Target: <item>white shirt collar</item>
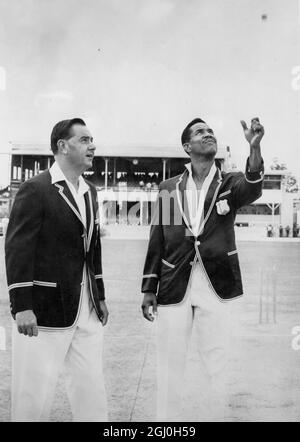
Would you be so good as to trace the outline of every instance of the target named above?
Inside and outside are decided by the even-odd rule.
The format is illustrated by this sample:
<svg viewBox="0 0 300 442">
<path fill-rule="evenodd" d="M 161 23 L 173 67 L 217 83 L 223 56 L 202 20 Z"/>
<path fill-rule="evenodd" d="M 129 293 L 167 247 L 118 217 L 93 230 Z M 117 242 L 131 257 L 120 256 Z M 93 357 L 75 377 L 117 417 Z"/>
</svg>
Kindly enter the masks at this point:
<svg viewBox="0 0 300 442">
<path fill-rule="evenodd" d="M 49 170 L 51 177 L 51 183 L 54 184 L 60 181 L 65 181 L 69 186 L 71 185 L 74 189 L 74 187 L 70 181 L 68 181 L 60 167 L 56 161 L 55 161 Z M 81 175 L 79 178 L 78 196 L 83 195 L 87 192 L 89 191 L 89 187 Z"/>
<path fill-rule="evenodd" d="M 203 185 L 205 187 L 207 183 L 209 187 L 214 177 L 217 170 L 215 163 L 213 163 L 209 172 L 209 173 L 205 179 Z M 190 162 L 191 163 L 187 163 L 185 166 L 189 173 L 189 177 L 193 178 L 192 177 L 192 163 Z"/>
</svg>

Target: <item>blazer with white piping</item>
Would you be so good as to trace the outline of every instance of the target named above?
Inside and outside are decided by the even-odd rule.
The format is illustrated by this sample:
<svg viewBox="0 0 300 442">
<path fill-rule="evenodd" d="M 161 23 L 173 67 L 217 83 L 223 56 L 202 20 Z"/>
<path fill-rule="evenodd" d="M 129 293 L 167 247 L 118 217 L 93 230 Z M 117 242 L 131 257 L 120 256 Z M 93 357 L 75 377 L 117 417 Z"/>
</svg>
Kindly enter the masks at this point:
<svg viewBox="0 0 300 442">
<path fill-rule="evenodd" d="M 53 329 L 66 329 L 76 325 L 81 303 L 83 268 L 86 262 L 89 284 L 92 299 L 98 318 L 103 317 L 99 301 L 105 299 L 102 275 L 101 246 L 98 213 L 97 193 L 95 187 L 88 183 L 89 191 L 85 193 L 87 220 L 87 229 L 83 224 L 80 213 L 68 186 L 65 180 L 51 185 L 51 176 L 48 170 L 22 184 L 16 196 L 10 216 L 5 243 L 6 273 L 10 299 L 11 312 L 13 317 L 20 311 L 31 310 L 36 314 L 38 327 Z"/>
<path fill-rule="evenodd" d="M 180 303 L 185 297 L 193 266 L 198 261 L 207 277 L 212 291 L 222 302 L 243 295 L 242 281 L 235 239 L 234 224 L 237 211 L 240 207 L 251 203 L 261 196 L 262 192 L 264 166 L 262 161 L 260 171 L 250 172 L 248 158 L 245 173 L 239 172 L 224 173 L 217 169 L 213 180 L 208 190 L 204 205 L 204 214 L 198 236 L 194 236 L 191 230 L 185 191 L 188 173 L 187 169 L 180 175 L 162 182 L 159 187 L 159 193 L 152 222 L 148 247 L 144 268 L 142 286 L 142 293 L 151 292 L 157 294 L 157 300 L 159 305 L 170 305 Z M 226 199 L 230 212 L 218 215 L 216 203 Z"/>
</svg>

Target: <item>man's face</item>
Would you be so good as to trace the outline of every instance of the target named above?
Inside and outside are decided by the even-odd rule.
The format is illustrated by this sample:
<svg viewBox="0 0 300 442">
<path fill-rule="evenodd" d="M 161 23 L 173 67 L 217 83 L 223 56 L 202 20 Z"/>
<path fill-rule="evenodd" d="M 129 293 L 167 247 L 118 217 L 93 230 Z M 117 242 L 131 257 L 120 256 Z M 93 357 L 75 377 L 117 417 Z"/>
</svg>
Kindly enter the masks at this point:
<svg viewBox="0 0 300 442">
<path fill-rule="evenodd" d="M 77 124 L 72 126 L 70 130 L 70 137 L 65 141 L 66 145 L 67 157 L 69 164 L 77 170 L 83 172 L 88 169 L 92 167 L 95 149 L 93 142 L 93 138 L 90 132 L 87 127 L 82 125 Z"/>
<path fill-rule="evenodd" d="M 183 146 L 188 154 L 202 155 L 211 158 L 215 156 L 217 151 L 217 141 L 215 137 L 212 129 L 204 123 L 195 123 L 190 129 L 190 141 Z"/>
</svg>

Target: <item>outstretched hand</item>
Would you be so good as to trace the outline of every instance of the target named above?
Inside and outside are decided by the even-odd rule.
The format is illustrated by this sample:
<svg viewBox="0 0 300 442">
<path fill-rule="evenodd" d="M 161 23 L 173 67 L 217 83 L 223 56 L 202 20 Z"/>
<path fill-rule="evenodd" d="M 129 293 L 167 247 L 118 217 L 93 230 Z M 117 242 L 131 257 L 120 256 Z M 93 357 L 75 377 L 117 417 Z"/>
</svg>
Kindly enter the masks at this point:
<svg viewBox="0 0 300 442">
<path fill-rule="evenodd" d="M 256 148 L 260 147 L 260 142 L 264 135 L 264 127 L 260 124 L 259 119 L 260 118 L 253 118 L 251 121 L 251 126 L 252 127 L 248 128 L 246 122 L 243 120 L 241 120 L 241 124 L 243 128 L 246 140 L 247 140 L 250 145 L 251 148 Z"/>
</svg>

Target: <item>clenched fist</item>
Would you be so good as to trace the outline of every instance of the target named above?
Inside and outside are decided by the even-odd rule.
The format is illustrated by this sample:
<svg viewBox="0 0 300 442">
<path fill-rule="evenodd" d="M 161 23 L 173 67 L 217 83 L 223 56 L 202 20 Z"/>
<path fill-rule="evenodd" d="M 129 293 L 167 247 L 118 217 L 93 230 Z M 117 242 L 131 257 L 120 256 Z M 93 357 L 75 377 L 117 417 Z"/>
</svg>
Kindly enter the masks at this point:
<svg viewBox="0 0 300 442">
<path fill-rule="evenodd" d="M 37 321 L 36 317 L 32 310 L 25 310 L 27 311 L 18 312 L 16 315 L 16 322 L 18 329 L 19 333 L 23 334 L 30 337 L 34 336 L 38 336 L 38 332 Z"/>
<path fill-rule="evenodd" d="M 109 314 L 105 301 L 100 301 L 100 307 L 102 312 L 102 316 L 100 320 L 101 320 L 103 326 L 105 326 L 107 323 Z"/>
<path fill-rule="evenodd" d="M 155 293 L 149 292 L 144 294 L 144 297 L 143 301 L 142 306 L 141 306 L 144 318 L 148 320 L 149 321 L 153 322 L 157 313 L 157 299 Z M 152 313 L 150 312 L 150 308 L 152 309 Z"/>
</svg>

